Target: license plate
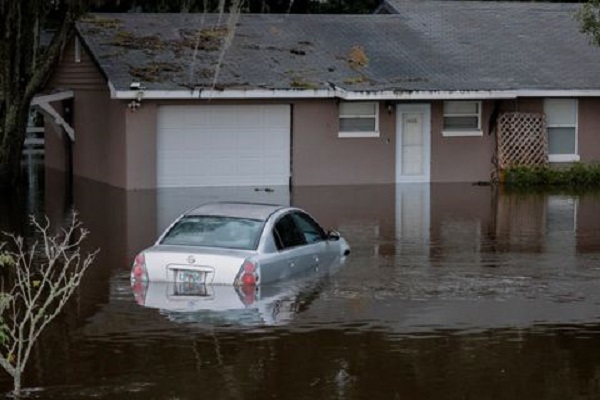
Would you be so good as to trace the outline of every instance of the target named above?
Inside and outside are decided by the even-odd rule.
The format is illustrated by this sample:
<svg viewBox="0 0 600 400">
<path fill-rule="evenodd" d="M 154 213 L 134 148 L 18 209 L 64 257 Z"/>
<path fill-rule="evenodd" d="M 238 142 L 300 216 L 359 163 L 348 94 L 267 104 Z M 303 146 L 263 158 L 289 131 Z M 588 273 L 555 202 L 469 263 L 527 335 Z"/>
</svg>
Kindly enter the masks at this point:
<svg viewBox="0 0 600 400">
<path fill-rule="evenodd" d="M 176 270 L 176 282 L 188 283 L 197 285 L 198 284 L 204 284 L 205 272 L 186 270 Z"/>
</svg>

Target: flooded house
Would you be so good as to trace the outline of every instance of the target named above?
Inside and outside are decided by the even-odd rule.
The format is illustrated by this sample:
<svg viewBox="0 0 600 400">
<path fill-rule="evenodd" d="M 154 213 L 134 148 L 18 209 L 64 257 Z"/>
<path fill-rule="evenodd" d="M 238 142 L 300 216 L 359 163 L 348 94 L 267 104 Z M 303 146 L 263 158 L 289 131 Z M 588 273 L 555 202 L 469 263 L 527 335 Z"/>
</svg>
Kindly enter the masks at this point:
<svg viewBox="0 0 600 400">
<path fill-rule="evenodd" d="M 385 184 L 407 182 L 487 182 L 497 178 L 497 169 L 512 163 L 551 164 L 597 161 L 600 157 L 600 70 L 600 50 L 588 41 L 573 15 L 579 5 L 554 3 L 428 2 L 388 2 L 390 15 L 243 15 L 228 25 L 228 16 L 189 14 L 96 14 L 83 18 L 48 86 L 57 93 L 47 101 L 60 116 L 67 109 L 70 123 L 57 118 L 47 125 L 58 134 L 47 134 L 46 166 L 50 169 L 70 170 L 77 175 L 125 189 L 174 187 Z M 540 21 L 553 28 L 540 30 Z"/>
<path fill-rule="evenodd" d="M 600 393 L 600 292 L 600 193 L 523 192 L 498 185 L 472 184 L 495 179 L 497 169 L 510 162 L 549 163 L 594 162 L 599 157 L 600 49 L 589 44 L 572 15 L 578 5 L 528 3 L 388 1 L 395 11 L 389 15 L 240 15 L 238 21 L 227 16 L 183 14 L 96 14 L 82 19 L 44 93 L 34 103 L 45 112 L 45 164 L 36 187 L 0 197 L 0 231 L 26 231 L 29 214 L 45 215 L 59 226 L 75 209 L 91 234 L 86 249 L 102 249 L 63 318 L 50 328 L 34 353 L 27 383 L 37 398 L 197 398 L 199 392 L 212 397 L 301 398 L 490 398 L 598 398 Z M 260 292 L 263 300 L 223 313 L 194 307 L 211 296 L 176 296 L 167 290 L 138 293 L 130 286 L 131 261 L 186 209 L 217 199 L 291 204 L 310 211 L 325 227 L 341 231 L 353 247 L 344 267 L 306 287 L 289 283 Z M 184 312 L 170 310 L 166 303 L 191 306 Z M 0 387 L 7 392 L 11 382 L 0 376 Z"/>
</svg>

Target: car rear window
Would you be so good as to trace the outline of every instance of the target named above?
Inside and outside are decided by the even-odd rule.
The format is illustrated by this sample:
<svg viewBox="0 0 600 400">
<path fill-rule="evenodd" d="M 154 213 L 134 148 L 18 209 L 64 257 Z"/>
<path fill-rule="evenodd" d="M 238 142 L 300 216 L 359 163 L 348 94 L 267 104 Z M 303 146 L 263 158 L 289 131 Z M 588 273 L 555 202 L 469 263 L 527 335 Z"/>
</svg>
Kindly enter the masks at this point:
<svg viewBox="0 0 600 400">
<path fill-rule="evenodd" d="M 263 221 L 258 220 L 216 216 L 185 216 L 174 225 L 162 239 L 161 244 L 168 245 L 202 246 L 209 247 L 249 250 L 256 250 L 263 226 Z"/>
</svg>

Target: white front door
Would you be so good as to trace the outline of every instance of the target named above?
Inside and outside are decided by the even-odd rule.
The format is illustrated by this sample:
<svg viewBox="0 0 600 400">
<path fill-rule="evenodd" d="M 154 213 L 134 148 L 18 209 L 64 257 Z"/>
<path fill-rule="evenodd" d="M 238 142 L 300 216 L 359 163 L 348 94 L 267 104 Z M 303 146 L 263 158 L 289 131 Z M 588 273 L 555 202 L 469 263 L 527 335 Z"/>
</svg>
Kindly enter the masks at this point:
<svg viewBox="0 0 600 400">
<path fill-rule="evenodd" d="M 397 129 L 396 154 L 396 182 L 430 182 L 430 117 L 430 104 L 399 104 L 397 107 L 397 119 L 396 123 Z"/>
</svg>

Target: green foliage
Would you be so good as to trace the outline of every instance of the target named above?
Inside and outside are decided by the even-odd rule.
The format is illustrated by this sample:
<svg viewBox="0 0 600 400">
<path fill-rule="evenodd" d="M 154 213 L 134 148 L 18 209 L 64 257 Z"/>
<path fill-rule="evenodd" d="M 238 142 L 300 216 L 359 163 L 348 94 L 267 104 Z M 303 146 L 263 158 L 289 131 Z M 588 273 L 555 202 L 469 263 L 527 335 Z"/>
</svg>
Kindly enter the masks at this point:
<svg viewBox="0 0 600 400">
<path fill-rule="evenodd" d="M 0 267 L 9 267 L 14 265 L 15 264 L 14 260 L 8 253 L 4 252 L 0 252 Z"/>
<path fill-rule="evenodd" d="M 4 315 L 4 311 L 8 308 L 11 299 L 11 295 L 4 293 L 0 293 L 0 345 L 5 344 L 9 338 L 9 328 L 7 324 L 6 324 L 2 315 Z"/>
<path fill-rule="evenodd" d="M 310 81 L 307 81 L 301 78 L 294 78 L 290 83 L 290 87 L 294 88 L 295 89 L 305 89 L 309 90 L 311 89 L 315 90 L 318 89 L 318 84 L 315 83 Z"/>
<path fill-rule="evenodd" d="M 0 318 L 0 344 L 5 344 L 9 337 L 7 331 L 8 333 L 8 328 L 6 324 L 4 323 L 3 319 Z"/>
<path fill-rule="evenodd" d="M 9 328 L 5 321 L 3 317 L 6 309 L 8 308 L 12 299 L 11 295 L 7 293 L 0 293 L 0 345 L 4 345 L 9 339 Z M 5 253 L 0 253 L 0 267 L 11 266 L 15 264 L 13 258 L 4 252 Z M 0 251 L 2 247 L 0 243 Z"/>
<path fill-rule="evenodd" d="M 542 167 L 516 166 L 510 167 L 505 170 L 505 181 L 508 185 L 525 188 L 530 187 L 558 187 L 572 189 L 595 189 L 600 188 L 600 164 L 590 164 L 574 163 L 569 168 L 559 169 L 546 166 Z"/>
<path fill-rule="evenodd" d="M 13 257 L 7 252 L 2 250 L 3 246 L 4 248 L 4 243 L 0 243 L 0 268 L 3 267 L 11 267 L 15 265 L 15 261 Z M 1 301 L 2 299 L 0 297 L 0 304 L 1 306 Z"/>
<path fill-rule="evenodd" d="M 600 46 L 600 0 L 590 0 L 585 4 L 583 5 L 576 15 L 576 17 L 579 21 L 580 25 L 580 31 L 588 35 L 593 43 Z"/>
</svg>

